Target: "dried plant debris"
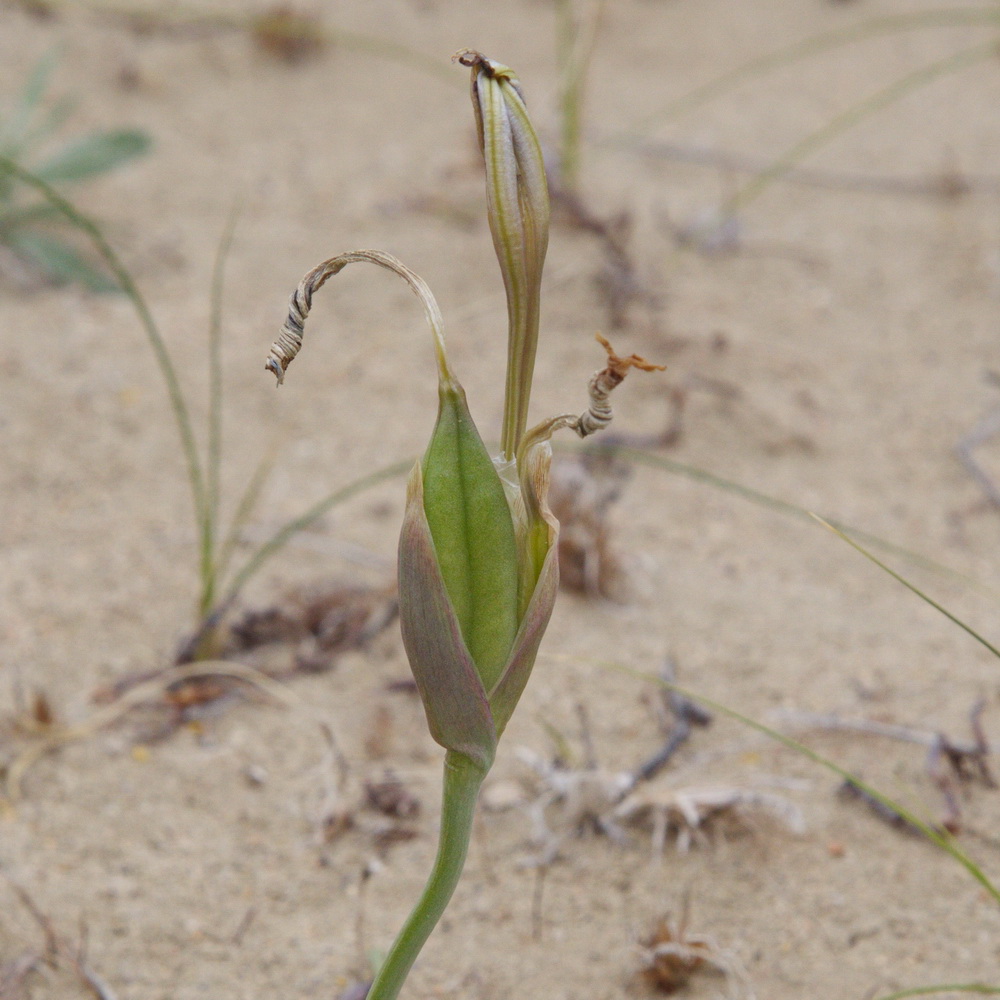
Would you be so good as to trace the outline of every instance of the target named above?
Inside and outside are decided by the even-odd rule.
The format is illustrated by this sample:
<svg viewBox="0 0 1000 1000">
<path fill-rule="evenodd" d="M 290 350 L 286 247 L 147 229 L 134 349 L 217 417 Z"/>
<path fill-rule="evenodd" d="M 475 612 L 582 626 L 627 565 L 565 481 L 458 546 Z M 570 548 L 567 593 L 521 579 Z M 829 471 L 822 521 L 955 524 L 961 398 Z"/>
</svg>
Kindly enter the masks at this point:
<svg viewBox="0 0 1000 1000">
<path fill-rule="evenodd" d="M 328 43 L 316 15 L 299 12 L 289 5 L 278 4 L 254 19 L 251 33 L 253 41 L 259 50 L 290 65 L 298 64 L 321 54 Z"/>
<path fill-rule="evenodd" d="M 755 813 L 779 819 L 791 833 L 800 834 L 805 832 L 805 822 L 799 806 L 786 797 L 754 789 L 731 786 L 694 786 L 672 787 L 657 783 L 632 793 L 616 806 L 612 813 L 613 822 L 650 826 L 653 849 L 658 855 L 663 849 L 669 836 L 673 836 L 678 850 L 685 853 L 694 844 L 707 841 L 714 834 L 732 835 L 750 830 L 750 814 Z"/>
<path fill-rule="evenodd" d="M 710 936 L 689 934 L 687 928 L 690 908 L 689 897 L 685 893 L 680 919 L 675 921 L 669 913 L 658 920 L 648 935 L 639 942 L 638 951 L 641 963 L 640 978 L 647 987 L 663 994 L 673 994 L 685 988 L 693 976 L 700 973 L 712 973 L 726 977 L 728 997 L 752 1000 L 754 995 L 746 973 L 736 956 L 723 950 Z"/>
<path fill-rule="evenodd" d="M 595 238 L 601 250 L 602 263 L 594 281 L 608 314 L 608 321 L 612 331 L 629 327 L 633 305 L 640 304 L 652 312 L 660 306 L 656 296 L 644 286 L 631 253 L 632 219 L 628 212 L 621 212 L 609 218 L 603 218 L 592 212 L 579 195 L 565 188 L 551 185 L 552 206 L 557 210 L 560 221 Z"/>
<path fill-rule="evenodd" d="M 628 465 L 605 448 L 585 452 L 573 459 L 561 459 L 552 466 L 549 504 L 561 527 L 558 546 L 561 585 L 566 589 L 594 598 L 621 599 L 626 583 L 622 561 L 615 551 L 611 536 L 610 511 L 621 497 L 630 473 Z"/>
<path fill-rule="evenodd" d="M 986 701 L 979 698 L 969 710 L 969 727 L 972 739 L 965 741 L 953 738 L 944 732 L 871 720 L 801 712 L 781 712 L 780 717 L 785 722 L 804 727 L 848 731 L 920 745 L 927 748 L 925 767 L 928 777 L 941 793 L 944 801 L 944 815 L 937 826 L 951 834 L 960 833 L 963 826 L 961 806 L 961 790 L 973 784 L 993 790 L 999 786 L 989 766 L 989 759 L 1000 747 L 990 744 L 982 723 L 982 716 L 986 708 Z M 846 781 L 841 789 L 842 797 L 853 798 L 865 802 L 874 814 L 894 827 L 909 832 L 922 833 L 916 827 L 885 803 L 873 798 L 854 782 Z"/>
<path fill-rule="evenodd" d="M 133 675 L 95 693 L 94 700 L 100 704 L 87 718 L 72 724 L 51 723 L 41 727 L 29 717 L 0 718 L 0 807 L 7 801 L 12 803 L 21 798 L 25 776 L 39 760 L 73 742 L 88 739 L 129 719 L 144 711 L 152 714 L 157 725 L 130 736 L 130 742 L 145 742 L 170 736 L 182 722 L 192 721 L 207 712 L 217 711 L 223 694 L 249 694 L 266 699 L 270 703 L 310 714 L 310 707 L 288 687 L 271 676 L 243 664 L 214 660 L 173 666 L 143 675 Z M 324 722 L 316 720 L 326 742 L 333 742 L 332 733 Z"/>
<path fill-rule="evenodd" d="M 391 772 L 387 772 L 382 779 L 375 781 L 366 781 L 364 787 L 366 803 L 368 807 L 388 816 L 403 819 L 412 819 L 419 815 L 421 808 L 420 800 L 406 788 L 404 784 Z"/>
<path fill-rule="evenodd" d="M 230 627 L 222 655 L 228 658 L 238 657 L 265 647 L 292 646 L 293 654 L 290 672 L 322 673 L 332 668 L 338 656 L 349 650 L 363 648 L 386 629 L 396 618 L 398 607 L 395 583 L 369 587 L 334 581 L 290 589 L 271 605 L 246 610 Z"/>
<path fill-rule="evenodd" d="M 529 783 L 526 808 L 532 823 L 532 843 L 540 852 L 530 863 L 542 865 L 549 864 L 558 857 L 562 841 L 567 835 L 579 836 L 589 832 L 603 834 L 620 844 L 627 840 L 625 833 L 612 817 L 613 810 L 633 786 L 633 776 L 627 772 L 614 772 L 598 768 L 567 768 L 525 748 L 519 748 L 518 756 L 534 773 L 535 780 Z"/>
<path fill-rule="evenodd" d="M 689 786 L 663 780 L 651 782 L 692 733 L 692 726 L 706 726 L 711 719 L 682 695 L 664 699 L 676 722 L 669 731 L 663 748 L 631 771 L 611 771 L 598 766 L 584 728 L 585 766 L 571 766 L 569 749 L 562 740 L 559 753 L 551 760 L 523 747 L 517 754 L 533 773 L 519 796 L 509 782 L 499 782 L 487 788 L 483 798 L 486 807 L 500 810 L 516 805 L 526 810 L 532 824 L 532 843 L 538 853 L 528 863 L 542 867 L 555 861 L 566 838 L 596 832 L 620 844 L 628 841 L 627 826 L 649 830 L 655 855 L 660 855 L 670 837 L 680 851 L 710 840 L 713 835 L 733 835 L 751 832 L 758 817 L 776 818 L 792 833 L 802 833 L 806 827 L 799 806 L 784 796 L 756 789 L 725 785 Z"/>
<path fill-rule="evenodd" d="M 264 696 L 262 692 L 244 682 L 242 678 L 226 673 L 217 673 L 208 666 L 202 672 L 170 680 L 176 667 L 133 674 L 123 678 L 111 686 L 99 689 L 92 695 L 92 700 L 104 709 L 113 710 L 116 705 L 123 706 L 122 717 L 128 713 L 134 726 L 130 739 L 137 744 L 154 744 L 169 738 L 182 726 L 198 723 L 221 712 L 231 701 Z M 132 695 L 149 688 L 148 696 L 137 701 Z"/>
<path fill-rule="evenodd" d="M 368 840 L 378 857 L 384 857 L 390 848 L 396 844 L 412 840 L 420 835 L 419 828 L 413 824 L 422 811 L 421 801 L 400 778 L 389 771 L 380 777 L 364 781 L 359 791 L 348 794 L 343 781 L 339 784 L 335 795 L 329 796 L 320 821 L 320 845 L 329 845 L 349 831 L 355 831 Z"/>
<path fill-rule="evenodd" d="M 40 929 L 45 947 L 27 950 L 15 959 L 0 967 L 0 999 L 5 1000 L 25 1000 L 32 995 L 28 983 L 29 977 L 44 970 L 61 970 L 68 973 L 91 995 L 99 1000 L 117 1000 L 111 988 L 90 964 L 87 953 L 87 930 L 81 925 L 78 943 L 72 944 L 58 933 L 53 922 L 41 909 L 25 889 L 0 868 L 3 881 Z"/>
<path fill-rule="evenodd" d="M 638 766 L 634 774 L 636 783 L 650 780 L 660 772 L 690 738 L 694 727 L 704 728 L 710 725 L 713 718 L 711 713 L 696 702 L 669 686 L 676 680 L 676 662 L 673 656 L 668 656 L 659 674 L 666 683 L 657 689 L 658 698 L 654 704 L 660 728 L 666 738 L 662 747 Z"/>
<path fill-rule="evenodd" d="M 849 778 L 844 780 L 837 790 L 838 797 L 843 800 L 858 802 L 867 807 L 870 812 L 880 820 L 895 829 L 907 834 L 918 837 L 924 837 L 924 831 L 914 824 L 886 802 L 881 799 L 877 798 L 856 782 Z"/>
</svg>

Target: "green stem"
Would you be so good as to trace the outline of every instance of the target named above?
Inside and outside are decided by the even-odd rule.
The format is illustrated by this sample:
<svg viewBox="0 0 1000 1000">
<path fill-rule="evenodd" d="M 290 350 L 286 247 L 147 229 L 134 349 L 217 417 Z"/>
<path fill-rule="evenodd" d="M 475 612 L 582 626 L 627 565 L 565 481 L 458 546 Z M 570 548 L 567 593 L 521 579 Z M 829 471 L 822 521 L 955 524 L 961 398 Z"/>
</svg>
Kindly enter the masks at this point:
<svg viewBox="0 0 1000 1000">
<path fill-rule="evenodd" d="M 205 466 L 205 515 L 201 528 L 201 592 L 198 609 L 199 619 L 203 619 L 211 610 L 215 602 L 220 570 L 217 549 L 220 500 L 220 480 L 222 461 L 222 418 L 223 406 L 222 329 L 225 264 L 232 244 L 238 210 L 233 206 L 218 246 L 211 279 L 211 299 L 208 343 L 209 377 L 209 396 L 207 446 Z"/>
<path fill-rule="evenodd" d="M 429 878 L 421 897 L 401 930 L 367 994 L 367 1000 L 395 1000 L 414 962 L 447 906 L 457 885 L 465 863 L 478 793 L 487 772 L 464 756 L 449 750 L 445 758 L 443 795 L 440 836 L 437 855 Z"/>
</svg>

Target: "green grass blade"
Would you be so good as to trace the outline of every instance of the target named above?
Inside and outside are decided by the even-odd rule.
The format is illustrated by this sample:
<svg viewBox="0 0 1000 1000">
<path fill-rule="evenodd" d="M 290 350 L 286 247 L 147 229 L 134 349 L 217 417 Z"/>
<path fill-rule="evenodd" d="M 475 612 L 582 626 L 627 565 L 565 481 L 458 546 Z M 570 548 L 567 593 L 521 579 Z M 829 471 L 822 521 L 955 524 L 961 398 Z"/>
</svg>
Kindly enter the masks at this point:
<svg viewBox="0 0 1000 1000">
<path fill-rule="evenodd" d="M 223 391 L 221 350 L 223 305 L 225 281 L 225 264 L 231 249 L 237 218 L 235 206 L 228 218 L 218 245 L 212 271 L 208 347 L 209 386 L 205 499 L 205 516 L 201 526 L 200 539 L 201 595 L 199 601 L 199 616 L 204 617 L 213 606 L 220 572 L 219 555 L 216 551 L 221 496 L 220 487 L 223 442 L 222 436 Z"/>
<path fill-rule="evenodd" d="M 773 510 L 804 521 L 814 520 L 816 515 L 806 508 L 770 495 L 698 467 L 683 463 L 638 448 L 614 447 L 614 453 L 635 464 L 642 465 L 708 485 L 723 492 L 729 493 L 757 506 Z M 998 596 L 994 589 L 970 576 L 914 551 L 835 519 L 826 517 L 827 523 L 871 546 L 905 559 L 914 565 L 970 586 L 983 593 Z M 577 453 L 588 446 L 557 444 L 555 450 Z"/>
<path fill-rule="evenodd" d="M 630 668 L 620 663 L 607 663 L 608 667 L 635 678 L 666 688 L 703 705 L 713 711 L 731 718 L 781 744 L 852 784 L 863 792 L 900 816 L 956 861 L 1000 904 L 1000 890 L 981 869 L 954 841 L 947 833 L 938 830 L 903 806 L 828 758 L 795 739 L 704 695 L 689 690 L 663 678 Z"/>
<path fill-rule="evenodd" d="M 59 47 L 54 47 L 42 56 L 32 71 L 18 99 L 17 105 L 8 120 L 0 126 L 0 153 L 7 155 L 16 155 L 23 147 L 33 117 L 36 112 L 60 57 Z"/>
<path fill-rule="evenodd" d="M 559 80 L 558 89 L 559 121 L 558 181 L 560 188 L 575 193 L 579 187 L 583 123 L 583 104 L 593 56 L 608 0 L 595 0 L 580 16 L 579 23 L 575 11 L 575 0 L 558 0 L 556 7 L 556 58 Z"/>
<path fill-rule="evenodd" d="M 926 594 L 900 574 L 883 562 L 837 527 L 814 514 L 814 519 L 830 530 L 864 556 L 912 592 L 963 630 L 1000 660 L 1000 650 L 958 617 Z"/>
<path fill-rule="evenodd" d="M 932 82 L 942 76 L 996 57 L 997 43 L 995 39 L 970 47 L 928 64 L 900 78 L 830 119 L 822 126 L 795 143 L 758 174 L 728 201 L 722 211 L 723 217 L 734 215 L 763 193 L 772 183 L 786 174 L 803 159 L 873 114 L 895 103 L 915 90 Z"/>
<path fill-rule="evenodd" d="M 839 47 L 878 36 L 923 28 L 1000 25 L 1000 12 L 995 5 L 952 9 L 926 10 L 911 14 L 893 15 L 871 19 L 848 27 L 814 35 L 773 52 L 749 60 L 694 88 L 668 104 L 641 118 L 627 130 L 607 140 L 610 144 L 643 137 L 655 126 L 669 122 L 732 90 L 741 84 L 771 71 Z"/>
<path fill-rule="evenodd" d="M 78 282 L 91 291 L 101 293 L 117 291 L 118 286 L 109 276 L 97 269 L 70 245 L 56 238 L 32 230 L 21 228 L 3 233 L 2 240 L 19 255 L 33 264 L 48 278 L 60 284 Z"/>
<path fill-rule="evenodd" d="M 366 491 L 381 483 L 407 474 L 413 467 L 414 459 L 410 458 L 382 468 L 360 478 L 328 495 L 297 517 L 288 521 L 266 541 L 258 547 L 235 575 L 231 583 L 227 586 L 225 595 L 219 603 L 220 607 L 228 606 L 257 571 L 296 534 L 309 526 L 337 505 Z"/>
<path fill-rule="evenodd" d="M 237 507 L 224 538 L 219 546 L 215 559 L 216 583 L 224 577 L 228 570 L 239 541 L 240 535 L 259 499 L 260 495 L 274 465 L 278 449 L 272 448 L 259 462 L 241 495 Z"/>
<path fill-rule="evenodd" d="M 454 72 L 436 56 L 432 57 L 407 45 L 383 37 L 316 24 L 301 33 L 312 40 L 328 43 L 351 51 L 397 63 L 453 84 Z M 189 27 L 218 28 L 250 33 L 258 26 L 261 17 L 250 14 L 229 13 L 222 11 L 206 11 L 193 6 L 181 6 L 172 4 L 142 10 L 140 17 L 150 24 L 171 27 Z M 122 4 L 97 0 L 50 0 L 51 6 L 89 9 L 96 13 L 119 16 L 125 18 L 136 16 L 139 12 L 130 4 Z M 295 37 L 290 31 L 286 35 Z"/>
<path fill-rule="evenodd" d="M 147 152 L 151 144 L 150 136 L 143 131 L 134 129 L 121 129 L 95 133 L 74 141 L 40 165 L 34 168 L 35 176 L 48 183 L 78 181 L 107 172 Z"/>
<path fill-rule="evenodd" d="M 25 149 L 44 141 L 50 134 L 54 133 L 71 118 L 77 106 L 77 101 L 71 97 L 61 97 L 39 114 L 35 115 L 31 124 L 25 133 L 21 148 Z"/>
<path fill-rule="evenodd" d="M 878 1000 L 903 1000 L 911 997 L 933 995 L 948 993 L 966 993 L 982 995 L 1000 995 L 1000 986 L 994 986 L 978 983 L 970 983 L 966 984 L 942 984 L 929 986 L 909 988 L 879 997 Z"/>
<path fill-rule="evenodd" d="M 145 300 L 130 274 L 97 225 L 48 184 L 6 156 L 0 156 L 0 176 L 7 173 L 35 190 L 72 225 L 89 238 L 103 261 L 135 309 L 164 380 L 186 460 L 188 477 L 192 492 L 196 521 L 200 527 L 205 515 L 205 495 L 204 480 L 189 412 L 172 359 Z"/>
<path fill-rule="evenodd" d="M 0 242 L 6 241 L 5 234 L 19 227 L 27 227 L 39 222 L 47 221 L 59 215 L 58 211 L 51 205 L 44 203 L 38 203 L 21 206 L 0 208 Z"/>
</svg>

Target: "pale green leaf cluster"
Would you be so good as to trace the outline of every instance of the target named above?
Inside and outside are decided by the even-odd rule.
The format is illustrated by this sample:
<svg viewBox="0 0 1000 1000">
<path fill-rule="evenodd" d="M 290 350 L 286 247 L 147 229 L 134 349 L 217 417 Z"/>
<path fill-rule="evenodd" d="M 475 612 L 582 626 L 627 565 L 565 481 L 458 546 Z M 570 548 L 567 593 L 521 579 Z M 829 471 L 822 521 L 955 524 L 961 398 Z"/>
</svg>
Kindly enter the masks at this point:
<svg viewBox="0 0 1000 1000">
<path fill-rule="evenodd" d="M 34 198 L 32 190 L 20 183 L 17 174 L 4 166 L 4 159 L 29 169 L 35 178 L 48 185 L 81 182 L 113 170 L 147 151 L 151 141 L 145 132 L 133 129 L 97 131 L 61 144 L 53 143 L 54 135 L 70 115 L 71 105 L 65 100 L 46 108 L 44 98 L 58 58 L 54 49 L 34 69 L 12 109 L 0 119 L 0 242 L 47 277 L 58 282 L 78 282 L 95 291 L 119 290 L 119 285 L 87 259 L 68 240 L 60 211 L 47 200 Z"/>
</svg>

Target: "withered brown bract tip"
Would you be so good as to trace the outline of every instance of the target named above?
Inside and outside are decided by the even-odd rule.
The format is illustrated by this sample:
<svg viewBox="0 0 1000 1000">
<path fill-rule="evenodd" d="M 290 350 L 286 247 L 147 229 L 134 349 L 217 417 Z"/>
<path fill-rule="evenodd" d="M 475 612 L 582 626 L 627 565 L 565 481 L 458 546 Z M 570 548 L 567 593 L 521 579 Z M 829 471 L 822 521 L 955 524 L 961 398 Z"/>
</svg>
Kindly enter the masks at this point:
<svg viewBox="0 0 1000 1000">
<path fill-rule="evenodd" d="M 452 57 L 452 61 L 458 61 L 462 66 L 471 67 L 485 62 L 485 58 L 482 54 L 475 50 L 464 48 L 454 53 Z"/>
</svg>

